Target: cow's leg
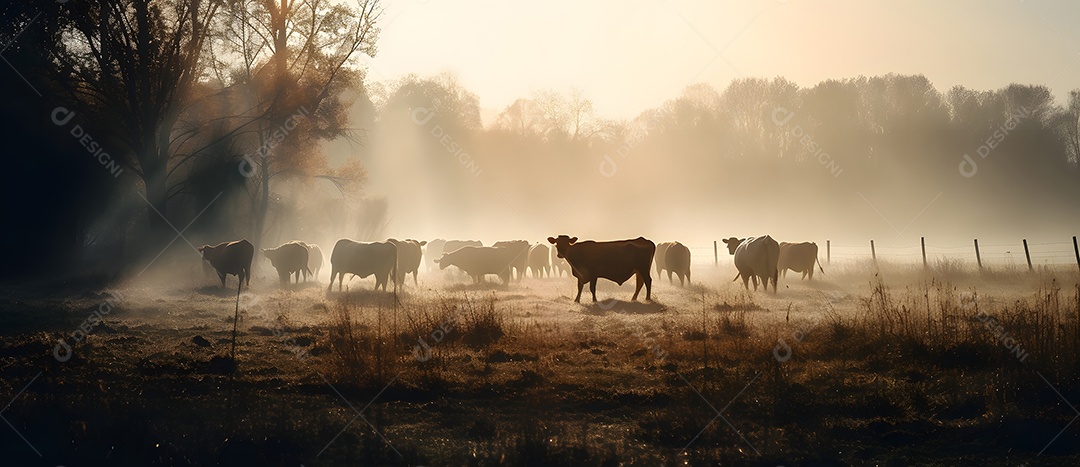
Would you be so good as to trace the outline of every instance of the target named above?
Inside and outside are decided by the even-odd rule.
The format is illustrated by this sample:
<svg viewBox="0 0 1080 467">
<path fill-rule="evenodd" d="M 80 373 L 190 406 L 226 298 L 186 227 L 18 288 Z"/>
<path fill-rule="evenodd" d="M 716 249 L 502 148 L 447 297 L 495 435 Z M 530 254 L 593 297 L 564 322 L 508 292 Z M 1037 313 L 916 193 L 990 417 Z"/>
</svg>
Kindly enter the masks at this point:
<svg viewBox="0 0 1080 467">
<path fill-rule="evenodd" d="M 650 275 L 644 275 L 644 282 L 646 289 L 646 300 L 651 302 L 651 293 L 652 279 Z"/>
<path fill-rule="evenodd" d="M 580 302 L 580 296 L 585 282 L 580 279 L 578 281 L 578 287 L 577 294 L 574 301 L 578 303 Z"/>
<path fill-rule="evenodd" d="M 225 287 L 226 278 L 226 274 L 222 273 L 219 272 L 218 275 L 223 288 Z"/>
<path fill-rule="evenodd" d="M 758 276 L 756 275 L 751 275 L 752 282 L 754 286 L 754 290 L 756 291 L 758 287 Z"/>
<path fill-rule="evenodd" d="M 812 281 L 813 280 L 814 270 L 814 268 L 812 264 L 808 272 L 808 280 Z"/>
<path fill-rule="evenodd" d="M 592 296 L 593 302 L 597 302 L 596 295 L 596 288 L 598 279 L 595 278 L 590 281 L 590 289 Z"/>
<path fill-rule="evenodd" d="M 635 292 L 632 297 L 632 301 L 636 301 L 638 296 L 641 289 L 644 284 L 643 275 L 640 273 L 635 273 Z"/>
</svg>

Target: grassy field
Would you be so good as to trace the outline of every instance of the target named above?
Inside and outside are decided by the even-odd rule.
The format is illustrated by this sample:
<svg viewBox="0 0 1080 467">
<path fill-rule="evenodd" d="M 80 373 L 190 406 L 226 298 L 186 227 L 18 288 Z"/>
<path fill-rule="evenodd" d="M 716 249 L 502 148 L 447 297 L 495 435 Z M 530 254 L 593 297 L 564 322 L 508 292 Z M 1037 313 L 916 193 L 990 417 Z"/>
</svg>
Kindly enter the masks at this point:
<svg viewBox="0 0 1080 467">
<path fill-rule="evenodd" d="M 1080 427 L 1072 423 L 1080 397 L 1080 281 L 1075 269 L 973 271 L 955 263 L 937 262 L 929 272 L 912 265 L 856 263 L 833 268 L 810 283 L 789 274 L 776 294 L 743 290 L 728 268 L 697 267 L 694 284 L 684 288 L 656 278 L 652 302 L 629 302 L 633 285 L 600 284 L 597 303 L 575 304 L 573 278 L 527 278 L 518 285 L 472 284 L 454 274 L 421 272 L 419 287 L 408 281 L 397 294 L 372 291 L 373 279 L 351 281 L 348 293 L 326 292 L 326 280 L 283 288 L 270 273 L 258 275 L 240 295 L 235 360 L 231 358 L 236 289 L 219 289 L 213 279 L 194 273 L 182 280 L 149 277 L 100 287 L 65 284 L 8 286 L 0 300 L 0 395 L 11 401 L 1 414 L 11 426 L 0 426 L 0 448 L 6 465 L 672 465 L 1077 465 L 1080 461 Z"/>
</svg>

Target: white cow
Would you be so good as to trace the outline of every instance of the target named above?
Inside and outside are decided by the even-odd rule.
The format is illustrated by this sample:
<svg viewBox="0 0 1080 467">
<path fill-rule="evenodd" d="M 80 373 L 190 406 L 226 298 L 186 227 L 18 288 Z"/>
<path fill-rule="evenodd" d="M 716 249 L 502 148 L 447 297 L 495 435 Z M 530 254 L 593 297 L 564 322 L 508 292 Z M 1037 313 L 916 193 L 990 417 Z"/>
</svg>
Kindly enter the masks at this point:
<svg viewBox="0 0 1080 467">
<path fill-rule="evenodd" d="M 756 292 L 759 277 L 767 292 L 769 280 L 772 281 L 774 294 L 777 290 L 779 245 L 771 236 L 764 236 L 741 239 L 733 237 L 722 240 L 727 245 L 730 254 L 734 255 L 734 263 L 739 272 L 736 278 L 742 277 L 745 289 L 749 290 L 748 282 L 753 279 Z"/>
</svg>

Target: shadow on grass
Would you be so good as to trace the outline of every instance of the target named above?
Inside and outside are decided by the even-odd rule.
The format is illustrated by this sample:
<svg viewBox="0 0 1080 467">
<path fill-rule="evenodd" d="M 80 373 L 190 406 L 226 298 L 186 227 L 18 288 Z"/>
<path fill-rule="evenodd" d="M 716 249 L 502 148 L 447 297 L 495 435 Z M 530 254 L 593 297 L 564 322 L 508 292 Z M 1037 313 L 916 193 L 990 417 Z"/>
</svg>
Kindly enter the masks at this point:
<svg viewBox="0 0 1080 467">
<path fill-rule="evenodd" d="M 585 313 L 593 315 L 604 315 L 609 312 L 621 314 L 648 314 L 661 313 L 666 310 L 666 306 L 655 301 L 648 302 L 630 301 L 626 301 L 615 299 L 608 299 L 586 304 L 582 304 Z"/>
<path fill-rule="evenodd" d="M 445 287 L 446 289 L 453 292 L 472 291 L 484 291 L 505 290 L 509 289 L 509 285 L 493 281 L 483 281 L 485 282 L 466 284 L 456 284 Z"/>
</svg>

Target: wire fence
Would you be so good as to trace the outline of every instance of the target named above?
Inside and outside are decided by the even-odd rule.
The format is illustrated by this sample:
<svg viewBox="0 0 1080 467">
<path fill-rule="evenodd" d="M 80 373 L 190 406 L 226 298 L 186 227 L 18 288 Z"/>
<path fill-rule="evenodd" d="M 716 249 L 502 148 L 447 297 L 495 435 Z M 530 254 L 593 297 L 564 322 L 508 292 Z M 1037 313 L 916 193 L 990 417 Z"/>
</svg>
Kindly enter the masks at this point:
<svg viewBox="0 0 1080 467">
<path fill-rule="evenodd" d="M 977 254 L 974 239 L 971 244 L 946 246 L 925 243 L 925 259 L 928 265 L 933 266 L 943 261 L 974 265 L 981 263 L 983 267 L 1027 267 L 1029 257 L 1031 266 L 1080 265 L 1074 236 L 1072 241 L 1035 243 L 1022 240 L 1012 243 L 987 244 L 979 243 Z M 876 259 L 883 262 L 902 263 L 921 263 L 924 259 L 922 243 L 903 246 L 877 244 L 872 247 L 869 241 L 864 245 L 846 244 L 836 244 L 826 240 L 825 244 L 818 244 L 820 263 L 825 264 L 845 264 Z M 732 261 L 725 245 L 717 242 L 715 249 L 713 245 L 687 245 L 691 252 L 692 263 L 696 265 L 714 265 Z"/>
</svg>

